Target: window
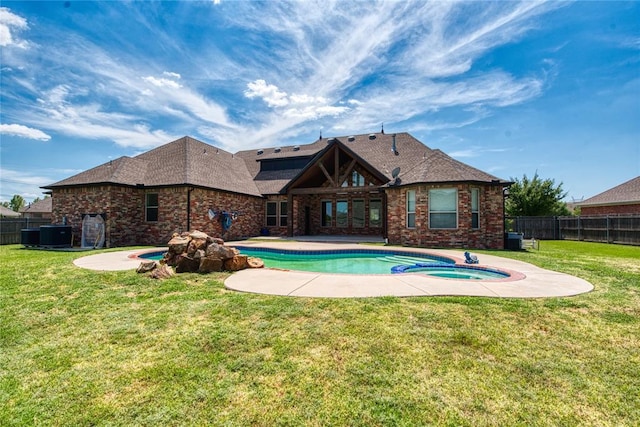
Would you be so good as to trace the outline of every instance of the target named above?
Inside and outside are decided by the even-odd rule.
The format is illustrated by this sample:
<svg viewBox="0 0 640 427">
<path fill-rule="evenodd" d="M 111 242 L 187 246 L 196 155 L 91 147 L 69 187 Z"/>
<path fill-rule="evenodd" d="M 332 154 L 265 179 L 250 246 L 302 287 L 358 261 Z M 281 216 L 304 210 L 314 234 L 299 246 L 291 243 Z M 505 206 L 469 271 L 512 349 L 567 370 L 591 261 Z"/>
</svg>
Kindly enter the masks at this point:
<svg viewBox="0 0 640 427">
<path fill-rule="evenodd" d="M 355 228 L 363 228 L 365 225 L 365 201 L 361 199 L 353 200 L 352 205 L 353 212 L 352 215 L 352 226 Z"/>
<path fill-rule="evenodd" d="M 381 227 L 382 223 L 382 201 L 378 199 L 370 200 L 369 207 L 369 227 L 376 228 Z"/>
<path fill-rule="evenodd" d="M 287 202 L 285 201 L 275 202 L 277 201 L 269 201 L 266 205 L 266 225 L 270 227 L 280 226 L 281 227 L 287 227 Z"/>
<path fill-rule="evenodd" d="M 158 193 L 146 193 L 145 200 L 145 217 L 146 221 L 151 222 L 158 222 L 159 212 Z"/>
<path fill-rule="evenodd" d="M 429 220 L 430 228 L 435 229 L 453 229 L 457 228 L 457 189 L 433 189 L 429 191 Z"/>
<path fill-rule="evenodd" d="M 365 186 L 365 179 L 363 175 L 356 171 L 352 171 L 352 186 L 356 187 Z"/>
<path fill-rule="evenodd" d="M 324 227 L 330 227 L 332 224 L 332 202 L 330 201 L 322 201 L 321 204 L 322 214 L 321 225 Z"/>
<path fill-rule="evenodd" d="M 406 192 L 406 209 L 407 215 L 406 224 L 407 228 L 415 228 L 415 210 L 416 206 L 415 193 L 414 189 Z"/>
<path fill-rule="evenodd" d="M 476 229 L 480 228 L 479 217 L 479 195 L 480 193 L 478 188 L 471 188 L 471 204 L 472 224 L 472 228 Z"/>
<path fill-rule="evenodd" d="M 269 226 L 276 226 L 277 224 L 277 202 L 271 201 L 272 202 L 267 202 L 266 207 L 266 225 Z"/>
<path fill-rule="evenodd" d="M 279 219 L 280 217 L 279 225 L 282 227 L 286 227 L 287 225 L 288 211 L 287 212 L 288 206 L 287 201 L 281 201 L 280 204 L 280 212 Z"/>
<path fill-rule="evenodd" d="M 336 206 L 336 227 L 340 227 L 344 228 L 348 227 L 348 201 L 343 200 L 341 201 L 337 201 Z"/>
</svg>

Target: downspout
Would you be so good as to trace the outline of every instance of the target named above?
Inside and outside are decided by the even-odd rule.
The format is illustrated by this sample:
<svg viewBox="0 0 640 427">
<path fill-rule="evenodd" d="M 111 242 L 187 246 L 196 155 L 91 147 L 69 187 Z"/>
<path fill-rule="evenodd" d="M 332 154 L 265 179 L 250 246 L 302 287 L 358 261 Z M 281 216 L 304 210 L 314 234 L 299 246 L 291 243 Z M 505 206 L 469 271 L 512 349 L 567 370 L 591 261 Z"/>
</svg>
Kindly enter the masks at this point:
<svg viewBox="0 0 640 427">
<path fill-rule="evenodd" d="M 193 187 L 189 187 L 187 190 L 187 224 L 186 231 L 190 231 L 191 227 L 191 223 L 190 219 L 191 213 L 191 192 L 193 191 Z"/>
<path fill-rule="evenodd" d="M 387 213 L 387 195 L 386 191 L 382 191 L 382 195 L 383 207 L 382 211 L 383 231 L 383 237 L 385 241 L 385 244 L 388 244 L 388 234 Z"/>
</svg>

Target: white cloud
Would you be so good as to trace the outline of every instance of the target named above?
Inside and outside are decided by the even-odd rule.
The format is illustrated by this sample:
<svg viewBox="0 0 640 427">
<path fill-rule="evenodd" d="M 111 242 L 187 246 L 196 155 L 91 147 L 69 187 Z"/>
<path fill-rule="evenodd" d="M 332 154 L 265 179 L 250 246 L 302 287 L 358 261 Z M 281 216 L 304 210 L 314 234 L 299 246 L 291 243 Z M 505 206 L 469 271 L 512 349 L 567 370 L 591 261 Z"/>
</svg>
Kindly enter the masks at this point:
<svg viewBox="0 0 640 427">
<path fill-rule="evenodd" d="M 28 28 L 27 20 L 13 13 L 7 7 L 0 7 L 0 47 L 16 46 L 22 48 L 26 48 L 28 44 L 24 41 L 15 38 L 15 33 Z"/>
<path fill-rule="evenodd" d="M 178 89 L 182 87 L 181 85 L 173 80 L 169 79 L 162 78 L 158 78 L 151 76 L 146 76 L 148 77 L 143 77 L 143 80 L 157 87 L 165 87 L 174 89 Z"/>
<path fill-rule="evenodd" d="M 271 138 L 294 137 L 322 127 L 355 131 L 397 123 L 412 123 L 446 109 L 464 110 L 462 117 L 415 125 L 428 129 L 473 123 L 498 108 L 523 102 L 542 93 L 545 76 L 518 78 L 502 70 L 490 70 L 481 75 L 469 73 L 476 60 L 495 47 L 515 40 L 531 27 L 529 19 L 554 6 L 529 2 L 500 4 L 437 2 L 293 2 L 240 2 L 234 5 L 234 13 L 224 15 L 224 25 L 259 37 L 269 43 L 269 49 L 257 49 L 240 41 L 233 54 L 212 42 L 210 48 L 193 51 L 170 31 L 158 31 L 164 50 L 180 52 L 193 65 L 181 74 L 174 71 L 175 56 L 147 58 L 96 46 L 76 33 L 56 35 L 47 55 L 54 68 L 68 71 L 42 82 L 33 76 L 13 76 L 15 82 L 22 78 L 22 86 L 41 99 L 37 109 L 27 114 L 25 124 L 92 139 L 110 139 L 123 146 L 148 147 L 168 140 L 176 128 L 181 135 L 194 129 L 228 147 L 261 144 Z M 241 99 L 227 98 L 234 89 L 237 96 L 264 101 L 265 108 L 244 107 Z M 158 22 L 139 11 L 142 25 L 155 32 Z"/>
<path fill-rule="evenodd" d="M 171 72 L 164 71 L 163 74 L 164 75 L 171 78 L 177 79 L 181 79 L 181 75 L 179 73 Z"/>
<path fill-rule="evenodd" d="M 40 130 L 17 124 L 0 124 L 0 134 L 5 134 L 19 137 L 24 138 L 45 141 L 52 139 L 49 135 Z"/>
<path fill-rule="evenodd" d="M 279 90 L 277 86 L 271 84 L 267 84 L 265 80 L 259 79 L 247 84 L 248 89 L 243 93 L 246 97 L 251 99 L 256 97 L 260 98 L 271 107 L 281 107 L 289 104 L 289 100 L 287 94 Z"/>
</svg>

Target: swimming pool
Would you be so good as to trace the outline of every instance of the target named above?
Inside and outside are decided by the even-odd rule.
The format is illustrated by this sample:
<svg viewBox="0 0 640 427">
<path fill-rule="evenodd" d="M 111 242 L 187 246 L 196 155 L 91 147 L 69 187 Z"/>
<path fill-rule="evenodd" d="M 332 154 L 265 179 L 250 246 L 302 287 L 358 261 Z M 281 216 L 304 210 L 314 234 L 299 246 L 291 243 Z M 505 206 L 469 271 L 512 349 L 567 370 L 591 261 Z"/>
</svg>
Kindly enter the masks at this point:
<svg viewBox="0 0 640 427">
<path fill-rule="evenodd" d="M 373 250 L 365 249 L 306 251 L 263 248 L 252 248 L 240 246 L 235 246 L 241 253 L 250 256 L 262 258 L 266 267 L 293 270 L 326 273 L 357 274 L 391 274 L 394 267 L 402 266 L 429 265 L 433 267 L 440 266 L 455 266 L 455 260 L 441 256 L 415 253 L 406 251 Z"/>
<path fill-rule="evenodd" d="M 267 248 L 257 248 L 241 246 L 234 246 L 244 255 L 261 258 L 266 268 L 324 273 L 355 274 L 383 274 L 416 273 L 441 278 L 469 280 L 498 280 L 511 277 L 509 273 L 494 269 L 477 266 L 456 264 L 454 259 L 436 255 L 397 250 L 347 249 L 329 250 L 291 250 Z M 164 252 L 160 251 L 138 254 L 140 258 L 157 260 L 161 259 Z"/>
<path fill-rule="evenodd" d="M 421 273 L 435 277 L 452 279 L 475 280 L 500 279 L 510 278 L 510 274 L 501 270 L 473 265 L 454 265 L 450 266 L 438 264 L 432 265 L 418 263 L 414 265 L 404 265 L 394 266 L 390 272 L 397 274 L 406 273 Z"/>
</svg>

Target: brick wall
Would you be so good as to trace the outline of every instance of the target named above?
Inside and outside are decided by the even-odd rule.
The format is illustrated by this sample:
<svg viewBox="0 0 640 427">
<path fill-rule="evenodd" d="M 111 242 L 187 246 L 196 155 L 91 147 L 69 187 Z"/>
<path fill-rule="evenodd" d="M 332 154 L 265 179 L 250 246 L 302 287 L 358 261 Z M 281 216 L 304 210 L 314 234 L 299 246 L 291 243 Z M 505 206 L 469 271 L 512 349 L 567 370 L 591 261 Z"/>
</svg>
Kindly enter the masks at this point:
<svg viewBox="0 0 640 427">
<path fill-rule="evenodd" d="M 481 248 L 502 249 L 504 244 L 503 205 L 502 187 L 498 186 L 485 186 L 465 184 L 455 185 L 419 185 L 387 189 L 387 206 L 388 238 L 390 243 L 408 246 L 460 248 Z M 458 223 L 456 229 L 429 229 L 429 190 L 433 188 L 456 188 L 458 192 Z M 416 194 L 416 209 L 415 228 L 406 228 L 406 194 L 407 190 L 414 190 Z M 472 229 L 471 188 L 480 188 L 480 213 L 479 220 L 480 228 Z"/>
<path fill-rule="evenodd" d="M 259 235 L 265 223 L 265 199 L 256 197 L 196 188 L 189 191 L 189 187 L 176 187 L 153 189 L 116 186 L 90 186 L 75 188 L 53 190 L 52 224 L 61 223 L 64 216 L 73 228 L 76 245 L 81 238 L 82 214 L 104 214 L 106 218 L 106 247 L 135 245 L 165 245 L 173 233 L 187 231 L 187 200 L 190 199 L 190 230 L 198 229 L 211 235 L 233 240 Z M 465 184 L 453 185 L 458 191 L 458 228 L 451 230 L 434 230 L 429 228 L 428 217 L 428 196 L 430 188 L 452 188 L 451 185 L 435 186 L 419 185 L 387 189 L 387 233 L 390 243 L 410 246 L 472 248 L 502 248 L 504 240 L 502 187 L 498 186 L 484 186 Z M 295 196 L 293 201 L 294 235 L 305 234 L 305 206 L 310 208 L 310 234 L 383 235 L 384 228 L 369 228 L 369 206 L 372 199 L 384 199 L 384 195 L 364 192 L 339 195 L 311 195 Z M 416 228 L 406 228 L 406 190 L 416 190 Z M 145 222 L 145 193 L 158 193 L 158 222 Z M 480 189 L 480 228 L 471 229 L 471 191 L 474 187 Z M 352 227 L 352 208 L 354 199 L 365 199 L 365 226 L 361 228 Z M 208 214 L 209 209 L 217 211 L 237 212 L 238 216 L 227 232 L 223 232 L 219 217 L 211 220 Z M 347 227 L 336 227 L 336 203 L 339 199 L 348 201 L 350 215 Z M 333 219 L 330 227 L 321 227 L 321 203 L 324 199 L 332 201 Z M 272 235 L 286 235 L 286 227 L 275 227 Z M 283 195 L 268 200 L 287 200 Z"/>
<path fill-rule="evenodd" d="M 79 244 L 82 228 L 82 214 L 102 214 L 106 215 L 105 236 L 105 246 L 112 247 L 135 245 L 165 245 L 173 233 L 187 231 L 187 201 L 189 197 L 189 187 L 150 188 L 140 188 L 116 186 L 88 186 L 53 190 L 54 195 L 52 211 L 52 223 L 62 223 L 64 216 L 73 230 L 75 244 Z M 258 235 L 263 222 L 264 207 L 262 198 L 195 188 L 191 190 L 190 199 L 191 204 L 190 230 L 198 229 L 211 235 L 231 240 Z M 231 211 L 237 211 L 239 215 L 227 232 L 223 234 L 222 225 L 218 218 L 209 220 L 208 209 Z M 145 193 L 158 193 L 158 221 L 147 222 L 145 216 Z"/>
<path fill-rule="evenodd" d="M 616 205 L 604 206 L 582 206 L 580 210 L 580 215 L 585 216 L 610 215 L 633 214 L 640 214 L 640 202 L 635 204 Z"/>
<path fill-rule="evenodd" d="M 210 235 L 220 237 L 226 240 L 236 240 L 259 235 L 265 221 L 265 202 L 263 198 L 224 192 L 201 189 L 194 189 L 191 194 L 191 229 L 197 229 Z M 227 232 L 223 231 L 222 223 L 218 217 L 213 220 L 209 220 L 208 209 L 216 211 L 236 212 L 238 215 Z"/>
</svg>

